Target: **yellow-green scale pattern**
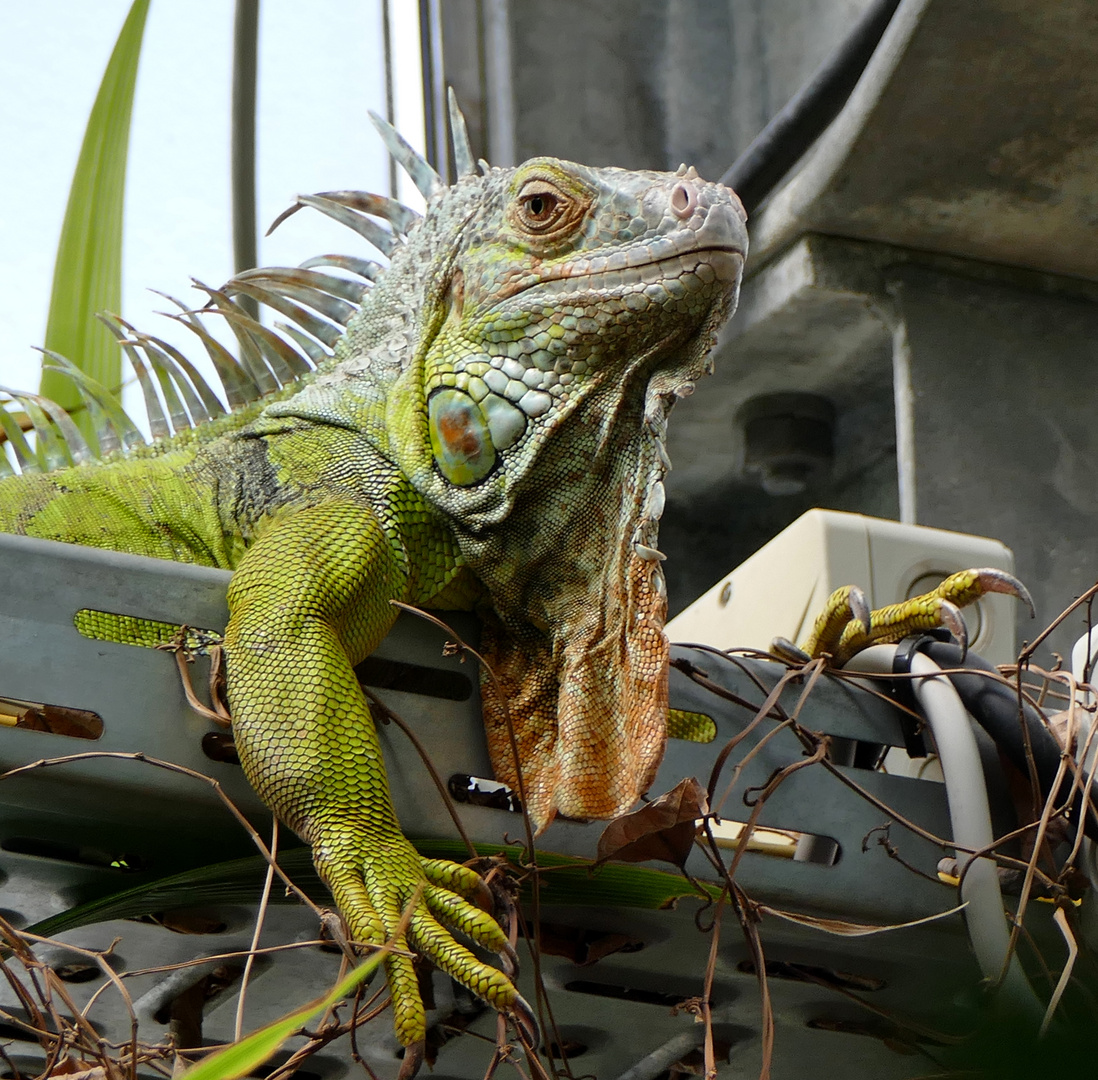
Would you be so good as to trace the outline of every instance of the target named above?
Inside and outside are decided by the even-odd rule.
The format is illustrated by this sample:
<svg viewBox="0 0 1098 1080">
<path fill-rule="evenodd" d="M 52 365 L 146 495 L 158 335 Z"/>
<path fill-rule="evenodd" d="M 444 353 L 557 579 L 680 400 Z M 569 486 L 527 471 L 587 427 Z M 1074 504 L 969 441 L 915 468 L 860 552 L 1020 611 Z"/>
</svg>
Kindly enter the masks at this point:
<svg viewBox="0 0 1098 1080">
<path fill-rule="evenodd" d="M 389 599 L 446 607 L 470 607 L 479 596 L 440 517 L 357 433 L 298 422 L 274 424 L 258 456 L 252 432 L 152 457 L 14 478 L 0 483 L 0 530 L 236 570 L 229 591 L 230 621 L 224 638 L 233 734 L 246 775 L 268 805 L 313 846 L 314 858 L 356 940 L 377 945 L 390 938 L 419 887 L 424 894 L 398 947 L 413 947 L 500 1009 L 509 1008 L 517 994 L 506 976 L 476 958 L 444 928 L 459 929 L 477 943 L 495 951 L 507 948 L 504 934 L 492 917 L 466 900 L 480 888 L 477 875 L 454 864 L 423 860 L 401 833 L 391 801 L 378 736 L 352 668 L 381 642 L 397 614 Z M 398 1035 L 408 1044 L 424 1037 L 425 1019 L 411 959 L 390 955 L 386 965 L 394 1000 Z M 176 626 L 86 610 L 76 618 L 79 631 L 103 639 L 150 646 L 172 638 Z M 244 453 L 253 466 L 262 458 L 268 474 L 260 490 L 242 491 L 237 465 Z"/>
<path fill-rule="evenodd" d="M 96 640 L 149 648 L 157 648 L 178 642 L 188 653 L 202 652 L 210 646 L 222 643 L 222 635 L 212 630 L 188 627 L 180 642 L 179 637 L 183 627 L 179 624 L 86 608 L 82 608 L 75 613 L 73 620 L 75 628 L 83 636 Z"/>
</svg>

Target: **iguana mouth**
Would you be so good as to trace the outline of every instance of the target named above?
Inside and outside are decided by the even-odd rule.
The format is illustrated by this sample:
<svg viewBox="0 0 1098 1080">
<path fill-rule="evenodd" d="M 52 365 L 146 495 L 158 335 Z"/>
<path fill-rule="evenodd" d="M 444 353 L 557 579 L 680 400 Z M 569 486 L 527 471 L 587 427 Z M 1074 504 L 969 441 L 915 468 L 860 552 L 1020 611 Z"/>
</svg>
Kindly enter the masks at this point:
<svg viewBox="0 0 1098 1080">
<path fill-rule="evenodd" d="M 650 266 L 658 266 L 675 263 L 677 261 L 692 261 L 696 265 L 704 261 L 702 257 L 708 255 L 715 255 L 721 257 L 719 261 L 723 262 L 724 258 L 731 256 L 742 262 L 745 256 L 742 249 L 734 245 L 709 245 L 702 247 L 692 247 L 679 252 L 675 252 L 642 262 L 629 265 L 618 272 L 624 272 L 628 270 L 640 270 Z M 608 271 L 600 271 L 596 273 L 602 273 Z"/>
<path fill-rule="evenodd" d="M 655 284 L 662 280 L 668 280 L 669 275 L 654 277 L 651 282 L 645 282 L 643 272 L 647 269 L 678 265 L 681 273 L 693 273 L 702 265 L 710 266 L 719 282 L 732 286 L 738 282 L 745 258 L 744 250 L 734 245 L 714 245 L 703 247 L 692 247 L 638 263 L 590 268 L 596 259 L 589 260 L 586 266 L 566 265 L 532 280 L 518 281 L 511 287 L 503 286 L 496 303 L 503 302 L 532 289 L 557 282 L 574 282 L 615 277 L 619 279 L 619 287 L 625 289 L 644 284 Z"/>
<path fill-rule="evenodd" d="M 663 257 L 629 267 L 630 270 L 642 270 L 646 267 L 693 261 L 692 271 L 704 263 L 714 268 L 718 279 L 731 284 L 737 282 L 745 257 L 743 250 L 733 245 L 722 245 L 688 249 L 684 252 Z M 717 256 L 711 259 L 702 259 L 704 255 Z M 691 260 L 694 255 L 699 257 Z"/>
</svg>

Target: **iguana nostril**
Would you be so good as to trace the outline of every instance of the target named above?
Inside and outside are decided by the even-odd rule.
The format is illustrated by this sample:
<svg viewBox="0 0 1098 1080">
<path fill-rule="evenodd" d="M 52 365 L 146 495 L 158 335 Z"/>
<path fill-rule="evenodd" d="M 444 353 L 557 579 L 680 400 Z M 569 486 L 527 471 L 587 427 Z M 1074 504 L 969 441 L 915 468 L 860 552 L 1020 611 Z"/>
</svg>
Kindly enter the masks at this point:
<svg viewBox="0 0 1098 1080">
<path fill-rule="evenodd" d="M 680 182 L 673 188 L 670 199 L 671 210 L 680 220 L 685 220 L 691 216 L 697 204 L 697 197 L 694 187 L 684 182 Z"/>
</svg>

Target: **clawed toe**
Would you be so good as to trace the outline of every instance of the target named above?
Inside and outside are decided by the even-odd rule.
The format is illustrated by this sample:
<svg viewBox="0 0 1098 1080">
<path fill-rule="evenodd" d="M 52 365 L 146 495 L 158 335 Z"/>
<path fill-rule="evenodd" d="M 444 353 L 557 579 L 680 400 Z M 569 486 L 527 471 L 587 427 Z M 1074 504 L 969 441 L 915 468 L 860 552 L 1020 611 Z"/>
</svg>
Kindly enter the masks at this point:
<svg viewBox="0 0 1098 1080">
<path fill-rule="evenodd" d="M 424 1061 L 425 1053 L 425 1040 L 418 1040 L 406 1047 L 397 1076 L 397 1080 L 412 1080 L 418 1073 Z"/>
<path fill-rule="evenodd" d="M 538 1024 L 532 1009 L 521 995 L 517 994 L 509 1010 L 509 1017 L 515 1025 L 524 1044 L 531 1049 L 536 1049 L 540 1042 L 540 1032 Z"/>
<path fill-rule="evenodd" d="M 968 647 L 968 634 L 960 609 L 991 593 L 1011 594 L 1026 605 L 1032 618 L 1035 611 L 1031 596 L 1023 584 L 1011 574 L 996 568 L 981 568 L 962 571 L 948 576 L 935 590 L 870 612 L 864 594 L 855 586 L 847 586 L 835 591 L 827 602 L 808 639 L 799 649 L 784 639 L 777 639 L 772 647 L 777 656 L 796 662 L 827 655 L 835 666 L 841 667 L 854 655 L 870 645 L 897 642 L 909 635 L 941 627 L 948 629 L 957 640 L 964 655 Z"/>
<path fill-rule="evenodd" d="M 936 594 L 962 607 L 983 595 L 990 593 L 1000 593 L 1014 596 L 1025 605 L 1031 618 L 1035 617 L 1035 606 L 1028 590 L 1021 581 L 1009 573 L 997 568 L 981 568 L 962 571 L 947 577 L 935 590 Z"/>
</svg>

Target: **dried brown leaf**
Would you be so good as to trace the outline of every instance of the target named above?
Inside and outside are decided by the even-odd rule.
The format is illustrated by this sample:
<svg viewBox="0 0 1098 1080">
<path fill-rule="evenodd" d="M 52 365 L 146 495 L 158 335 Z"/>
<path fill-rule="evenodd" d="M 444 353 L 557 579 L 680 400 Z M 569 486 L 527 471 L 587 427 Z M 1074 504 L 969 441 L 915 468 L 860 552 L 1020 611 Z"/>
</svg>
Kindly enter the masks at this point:
<svg viewBox="0 0 1098 1080">
<path fill-rule="evenodd" d="M 85 1077 L 93 1073 L 102 1075 L 104 1071 L 102 1067 L 95 1065 L 94 1062 L 83 1059 L 78 1059 L 70 1055 L 66 1055 L 58 1060 L 50 1071 L 49 1076 L 54 1077 L 64 1076 L 72 1078 Z"/>
<path fill-rule="evenodd" d="M 621 816 L 610 822 L 600 837 L 596 862 L 601 863 L 611 859 L 628 862 L 662 860 L 683 868 L 693 845 L 697 820 L 708 812 L 706 791 L 693 777 L 683 780 L 669 792 L 638 810 Z"/>
<path fill-rule="evenodd" d="M 645 946 L 641 939 L 629 935 L 547 922 L 543 920 L 539 924 L 538 940 L 542 954 L 565 957 L 578 966 L 587 966 L 617 952 L 636 952 Z"/>
</svg>

